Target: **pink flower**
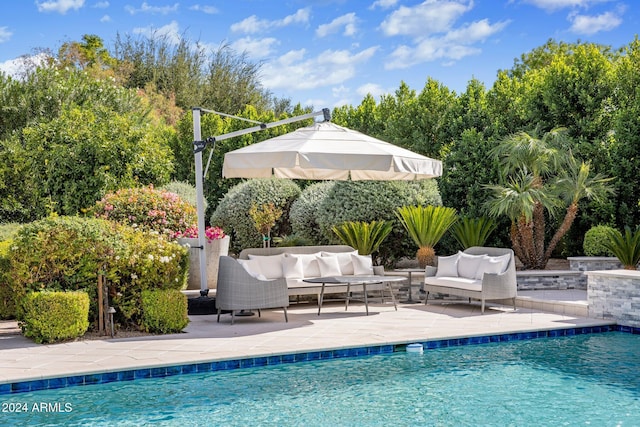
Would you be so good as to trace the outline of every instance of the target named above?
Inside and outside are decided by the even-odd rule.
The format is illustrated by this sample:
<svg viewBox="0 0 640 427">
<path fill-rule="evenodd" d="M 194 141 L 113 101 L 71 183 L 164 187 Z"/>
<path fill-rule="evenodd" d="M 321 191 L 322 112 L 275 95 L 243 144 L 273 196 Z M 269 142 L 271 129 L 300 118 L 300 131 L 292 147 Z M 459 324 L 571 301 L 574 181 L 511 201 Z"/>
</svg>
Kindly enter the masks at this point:
<svg viewBox="0 0 640 427">
<path fill-rule="evenodd" d="M 213 226 L 215 227 L 207 227 L 205 230 L 205 235 L 208 240 L 215 240 L 227 237 L 221 227 Z M 197 227 L 190 227 L 181 232 L 179 231 L 175 233 L 174 238 L 198 238 L 198 231 Z"/>
</svg>

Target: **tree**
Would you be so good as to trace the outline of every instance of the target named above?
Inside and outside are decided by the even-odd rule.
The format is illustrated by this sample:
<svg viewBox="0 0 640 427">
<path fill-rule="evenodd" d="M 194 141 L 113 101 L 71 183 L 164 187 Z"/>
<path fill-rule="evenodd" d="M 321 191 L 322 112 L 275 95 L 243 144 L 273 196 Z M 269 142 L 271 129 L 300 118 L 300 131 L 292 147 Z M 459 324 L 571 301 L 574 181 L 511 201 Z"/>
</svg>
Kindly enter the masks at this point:
<svg viewBox="0 0 640 427">
<path fill-rule="evenodd" d="M 494 196 L 486 202 L 491 216 L 507 215 L 511 221 L 510 235 L 514 251 L 526 269 L 543 269 L 558 243 L 570 228 L 577 215 L 579 201 L 585 198 L 601 200 L 609 193 L 608 180 L 600 175 L 590 176 L 590 168 L 588 163 L 579 163 L 566 148 L 565 131 L 558 128 L 537 139 L 524 131 L 504 139 L 491 153 L 499 159 L 503 167 L 503 180 L 501 184 L 488 186 Z M 546 224 L 545 212 L 552 217 L 560 206 L 566 207 L 565 216 L 545 249 Z"/>
</svg>

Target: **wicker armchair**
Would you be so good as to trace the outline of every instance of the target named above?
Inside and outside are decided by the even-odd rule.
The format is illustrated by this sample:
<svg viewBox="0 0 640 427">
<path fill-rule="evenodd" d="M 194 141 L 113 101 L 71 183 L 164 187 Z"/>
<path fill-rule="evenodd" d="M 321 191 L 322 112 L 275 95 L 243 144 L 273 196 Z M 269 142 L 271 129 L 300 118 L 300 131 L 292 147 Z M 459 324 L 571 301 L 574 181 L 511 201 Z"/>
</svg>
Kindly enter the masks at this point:
<svg viewBox="0 0 640 427">
<path fill-rule="evenodd" d="M 260 316 L 260 309 L 283 307 L 284 311 L 285 321 L 288 322 L 287 309 L 289 301 L 286 279 L 279 279 L 267 281 L 257 279 L 253 277 L 233 258 L 226 256 L 220 256 L 216 298 L 216 305 L 218 312 L 217 320 L 219 323 L 221 311 L 226 310 L 231 311 L 232 318 L 231 325 L 235 319 L 235 311 L 257 309 Z"/>
</svg>

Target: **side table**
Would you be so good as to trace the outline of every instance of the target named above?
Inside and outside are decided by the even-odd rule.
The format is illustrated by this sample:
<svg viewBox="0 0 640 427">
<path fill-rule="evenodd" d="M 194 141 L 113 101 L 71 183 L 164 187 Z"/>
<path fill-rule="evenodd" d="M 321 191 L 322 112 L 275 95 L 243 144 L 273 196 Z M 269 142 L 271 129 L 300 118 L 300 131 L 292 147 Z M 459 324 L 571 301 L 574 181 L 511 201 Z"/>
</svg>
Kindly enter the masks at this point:
<svg viewBox="0 0 640 427">
<path fill-rule="evenodd" d="M 400 302 L 407 304 L 415 304 L 421 302 L 412 299 L 412 274 L 415 273 L 424 272 L 424 269 L 420 268 L 402 268 L 398 269 L 392 270 L 395 272 L 408 273 L 408 296 L 407 300 Z"/>
</svg>

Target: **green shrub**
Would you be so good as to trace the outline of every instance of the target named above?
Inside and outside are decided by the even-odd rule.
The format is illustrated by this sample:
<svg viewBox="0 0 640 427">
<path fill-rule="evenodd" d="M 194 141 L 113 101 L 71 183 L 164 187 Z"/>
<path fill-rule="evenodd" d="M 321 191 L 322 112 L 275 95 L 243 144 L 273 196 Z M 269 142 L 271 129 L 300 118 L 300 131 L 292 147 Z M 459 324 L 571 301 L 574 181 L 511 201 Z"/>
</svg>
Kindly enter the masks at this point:
<svg viewBox="0 0 640 427">
<path fill-rule="evenodd" d="M 607 241 L 609 238 L 609 234 L 613 228 L 605 225 L 599 225 L 593 227 L 586 232 L 584 236 L 583 245 L 584 254 L 587 256 L 603 256 L 612 257 L 616 255 L 608 248 Z"/>
<path fill-rule="evenodd" d="M 187 228 L 197 226 L 197 213 L 195 207 L 188 202 L 181 199 L 177 194 L 164 190 L 158 190 L 150 186 L 146 187 L 122 189 L 106 195 L 92 208 L 91 212 L 97 217 L 114 221 L 145 231 L 153 231 L 170 238 L 174 237 L 175 233 L 186 230 Z"/>
<path fill-rule="evenodd" d="M 368 223 L 356 221 L 351 221 L 333 227 L 332 230 L 344 244 L 352 247 L 358 250 L 359 255 L 370 255 L 378 250 L 381 244 L 391 232 L 393 225 L 391 221 L 372 221 Z"/>
<path fill-rule="evenodd" d="M 617 230 L 613 229 L 607 231 L 608 239 L 604 241 L 608 248 L 619 260 L 625 269 L 636 270 L 637 266 L 640 261 L 640 228 L 636 228 L 636 231 L 631 231 L 630 227 L 626 226 L 624 234 Z"/>
<path fill-rule="evenodd" d="M 406 205 L 442 205 L 436 180 L 423 180 L 421 181 L 338 181 L 326 194 L 322 202 L 318 204 L 316 215 L 318 224 L 322 232 L 332 242 L 337 242 L 331 230 L 333 226 L 349 221 L 356 221 L 369 222 L 376 220 L 385 220 L 392 221 L 394 225 L 391 233 L 379 249 L 379 255 L 383 264 L 391 265 L 397 260 L 408 255 L 415 253 L 415 247 L 411 239 L 407 234 L 395 215 L 395 210 L 399 207 Z"/>
<path fill-rule="evenodd" d="M 292 233 L 289 218 L 289 211 L 292 203 L 300 194 L 300 188 L 292 180 L 271 178 L 273 179 L 255 179 L 249 180 L 232 187 L 220 202 L 212 215 L 210 222 L 223 228 L 231 237 L 231 251 L 238 252 L 245 248 L 262 246 L 262 235 L 257 231 L 249 212 L 252 205 L 274 204 L 275 208 L 281 209 L 283 213 L 270 232 L 274 235 L 283 235 Z"/>
<path fill-rule="evenodd" d="M 330 243 L 330 238 L 321 230 L 317 220 L 319 211 L 322 204 L 333 188 L 335 181 L 326 181 L 312 184 L 304 189 L 298 198 L 292 203 L 290 211 L 290 219 L 292 228 L 294 233 L 304 238 L 308 239 L 316 245 L 325 245 Z"/>
<path fill-rule="evenodd" d="M 22 224 L 16 223 L 2 223 L 4 224 L 0 224 L 0 242 L 8 240 L 13 238 L 13 237 L 18 230 L 21 225 Z"/>
<path fill-rule="evenodd" d="M 314 245 L 314 242 L 302 236 L 295 234 L 290 234 L 292 235 L 276 236 L 272 238 L 274 244 L 279 247 L 307 246 Z"/>
<path fill-rule="evenodd" d="M 181 331 L 186 327 L 189 322 L 188 315 L 188 306 L 186 296 L 177 290 L 169 290 L 146 290 L 142 292 L 142 328 L 148 332 L 157 333 L 176 333 Z"/>
<path fill-rule="evenodd" d="M 27 293 L 45 290 L 60 291 L 72 291 L 86 289 L 91 301 L 91 318 L 95 318 L 97 294 L 96 284 L 98 271 L 109 263 L 115 254 L 123 251 L 123 246 L 118 237 L 113 232 L 113 225 L 107 221 L 93 218 L 67 217 L 49 217 L 25 225 L 17 232 L 10 250 L 9 265 L 9 282 L 17 311 L 16 315 L 19 320 L 23 319 L 20 312 L 21 302 Z"/>
<path fill-rule="evenodd" d="M 24 302 L 24 319 L 19 323 L 25 336 L 31 338 L 38 343 L 51 343 L 80 337 L 87 331 L 89 324 L 88 318 L 89 310 L 89 297 L 87 293 L 82 291 L 70 292 L 32 292 L 27 295 Z"/>
<path fill-rule="evenodd" d="M 9 283 L 9 270 L 10 266 L 9 259 L 9 250 L 13 244 L 13 240 L 7 240 L 3 241 L 0 241 L 0 319 L 10 319 L 15 318 L 16 313 L 15 308 L 15 302 L 12 288 Z"/>
<path fill-rule="evenodd" d="M 181 289 L 186 283 L 188 272 L 188 252 L 186 248 L 157 234 L 137 230 L 127 226 L 95 218 L 65 217 L 50 217 L 24 226 L 17 234 L 10 250 L 9 275 L 10 291 L 17 309 L 16 317 L 22 321 L 21 304 L 26 293 L 44 290 L 69 291 L 85 289 L 90 297 L 90 321 L 97 321 L 97 284 L 99 271 L 103 270 L 108 283 L 110 304 L 117 308 L 116 321 L 138 328 L 141 320 L 141 292 L 148 289 Z"/>
<path fill-rule="evenodd" d="M 473 218 L 463 217 L 453 224 L 452 229 L 452 233 L 455 239 L 463 250 L 473 246 L 485 246 L 487 240 L 491 233 L 496 229 L 497 225 L 494 220 L 486 217 Z"/>
</svg>

